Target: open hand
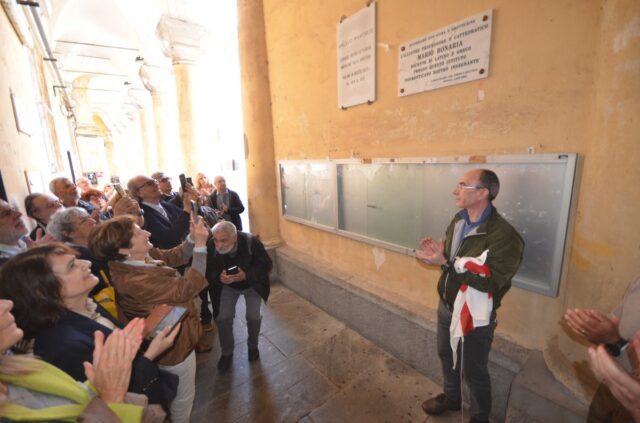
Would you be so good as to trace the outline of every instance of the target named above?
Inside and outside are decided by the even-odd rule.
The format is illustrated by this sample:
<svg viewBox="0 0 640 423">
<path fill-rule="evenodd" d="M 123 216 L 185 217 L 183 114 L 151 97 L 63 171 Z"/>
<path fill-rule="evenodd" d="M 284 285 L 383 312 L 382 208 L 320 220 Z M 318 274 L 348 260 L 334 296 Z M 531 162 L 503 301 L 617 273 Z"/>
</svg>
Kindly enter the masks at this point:
<svg viewBox="0 0 640 423">
<path fill-rule="evenodd" d="M 441 265 L 446 263 L 446 260 L 444 256 L 444 242 L 440 240 L 441 241 L 435 241 L 430 236 L 421 240 L 420 245 L 420 249 L 416 250 L 416 257 L 427 264 L 434 265 Z"/>
<path fill-rule="evenodd" d="M 119 403 L 123 402 L 129 385 L 132 365 L 132 361 L 135 356 L 134 347 L 131 340 L 125 335 L 123 330 L 116 329 L 109 336 L 105 342 L 104 335 L 101 331 L 94 332 L 94 340 L 95 344 L 92 363 L 84 361 L 85 374 L 90 382 L 98 393 L 101 399 L 108 403 Z"/>
</svg>

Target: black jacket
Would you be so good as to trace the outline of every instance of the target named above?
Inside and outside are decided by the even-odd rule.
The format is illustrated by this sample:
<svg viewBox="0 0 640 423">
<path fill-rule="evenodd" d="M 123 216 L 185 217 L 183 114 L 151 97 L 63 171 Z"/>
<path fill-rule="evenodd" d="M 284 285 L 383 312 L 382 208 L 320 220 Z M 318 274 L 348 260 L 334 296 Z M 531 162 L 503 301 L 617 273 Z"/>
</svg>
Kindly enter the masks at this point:
<svg viewBox="0 0 640 423">
<path fill-rule="evenodd" d="M 242 223 L 240 215 L 245 209 L 237 193 L 231 190 L 227 189 L 229 196 L 229 204 L 227 213 L 225 213 L 224 218 L 232 222 L 239 232 L 242 230 Z M 218 191 L 214 191 L 209 198 L 209 207 L 214 209 L 218 209 L 217 200 Z"/>
<path fill-rule="evenodd" d="M 59 321 L 48 328 L 40 330 L 34 337 L 34 354 L 42 359 L 64 371 L 78 381 L 86 380 L 83 364 L 84 361 L 93 362 L 94 332 L 98 329 L 107 336 L 111 334 L 111 330 L 95 321 L 77 313 L 67 310 Z M 149 399 L 149 403 L 168 405 L 173 398 L 167 398 L 160 380 L 160 371 L 155 363 L 149 360 L 139 353 L 133 362 L 131 379 L 129 387 L 130 392 L 145 394 Z M 101 307 L 98 305 L 98 312 L 118 327 L 123 326 Z M 163 374 L 163 378 L 168 376 Z"/>
<path fill-rule="evenodd" d="M 246 281 L 249 287 L 254 289 L 263 299 L 266 303 L 270 292 L 270 286 L 269 273 L 272 267 L 272 262 L 260 240 L 252 235 L 238 231 L 237 248 L 235 255 L 229 254 L 218 254 L 213 243 L 213 238 L 209 239 L 208 246 L 206 278 L 209 282 L 209 288 L 212 304 L 214 318 L 218 316 L 219 310 L 220 295 L 223 285 L 220 280 L 220 275 L 222 271 L 232 266 L 237 266 L 245 272 L 246 276 Z"/>
<path fill-rule="evenodd" d="M 144 212 L 144 229 L 151 233 L 150 242 L 156 247 L 162 249 L 170 249 L 182 243 L 189 232 L 189 224 L 190 218 L 189 214 L 182 209 L 164 201 L 159 202 L 167 213 L 168 219 L 163 216 L 162 214 L 146 204 L 140 203 L 140 207 Z"/>
</svg>

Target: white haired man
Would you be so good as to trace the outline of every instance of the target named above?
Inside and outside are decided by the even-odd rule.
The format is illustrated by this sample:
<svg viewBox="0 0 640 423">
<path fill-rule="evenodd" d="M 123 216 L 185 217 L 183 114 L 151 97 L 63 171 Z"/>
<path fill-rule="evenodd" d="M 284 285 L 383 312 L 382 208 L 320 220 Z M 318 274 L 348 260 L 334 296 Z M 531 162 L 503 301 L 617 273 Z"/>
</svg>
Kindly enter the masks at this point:
<svg viewBox="0 0 640 423">
<path fill-rule="evenodd" d="M 232 363 L 234 347 L 233 323 L 237 301 L 240 296 L 244 296 L 246 305 L 246 318 L 248 334 L 248 361 L 256 361 L 259 357 L 258 342 L 261 323 L 260 309 L 262 300 L 267 301 L 270 291 L 269 273 L 273 264 L 260 240 L 248 233 L 238 232 L 234 224 L 225 220 L 216 224 L 212 230 L 213 236 L 208 245 L 207 268 L 207 277 L 213 305 L 213 314 L 216 319 L 222 355 L 217 366 L 220 372 L 228 371 Z"/>
</svg>

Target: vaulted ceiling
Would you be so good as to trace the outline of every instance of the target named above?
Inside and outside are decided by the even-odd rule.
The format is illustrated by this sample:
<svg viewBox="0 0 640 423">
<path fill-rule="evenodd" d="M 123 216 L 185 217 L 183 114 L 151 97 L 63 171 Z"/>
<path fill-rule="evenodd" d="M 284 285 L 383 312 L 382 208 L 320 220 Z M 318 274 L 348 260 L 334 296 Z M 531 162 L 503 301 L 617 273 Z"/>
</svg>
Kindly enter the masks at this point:
<svg viewBox="0 0 640 423">
<path fill-rule="evenodd" d="M 78 125 L 78 132 L 89 134 L 95 129 L 94 115 L 98 115 L 106 122 L 110 122 L 114 125 L 129 120 L 139 98 L 147 93 L 140 76 L 140 68 L 142 64 L 171 70 L 171 61 L 163 53 L 163 45 L 157 34 L 158 23 L 163 15 L 197 23 L 203 16 L 200 9 L 206 2 L 199 0 L 50 0 L 45 3 L 49 42 L 63 81 L 71 98 Z"/>
</svg>

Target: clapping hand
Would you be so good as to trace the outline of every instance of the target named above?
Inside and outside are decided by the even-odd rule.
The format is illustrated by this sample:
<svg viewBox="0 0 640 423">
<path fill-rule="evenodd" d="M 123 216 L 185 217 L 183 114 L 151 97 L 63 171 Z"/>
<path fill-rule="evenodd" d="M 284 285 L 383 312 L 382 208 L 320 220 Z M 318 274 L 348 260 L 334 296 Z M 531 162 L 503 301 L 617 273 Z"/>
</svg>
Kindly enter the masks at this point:
<svg viewBox="0 0 640 423">
<path fill-rule="evenodd" d="M 598 378 L 609 388 L 611 392 L 630 413 L 636 422 L 640 421 L 640 381 L 637 374 L 638 368 L 635 368 L 635 374 L 630 374 L 612 357 L 608 354 L 606 349 L 603 345 L 589 347 L 589 355 L 591 367 Z M 630 360 L 637 363 L 640 353 L 640 332 L 637 332 L 629 351 Z"/>
<path fill-rule="evenodd" d="M 564 319 L 570 329 L 576 334 L 584 338 L 588 341 L 595 344 L 606 343 L 614 343 L 621 339 L 618 330 L 618 326 L 619 318 L 615 316 L 611 318 L 596 310 L 590 309 L 581 309 L 577 308 L 567 310 L 564 315 Z"/>
<path fill-rule="evenodd" d="M 136 354 L 137 348 L 133 339 L 125 334 L 123 330 L 115 329 L 105 342 L 104 335 L 101 331 L 94 332 L 94 340 L 95 344 L 92 363 L 84 361 L 85 374 L 88 380 L 98 393 L 101 399 L 108 403 L 119 403 L 123 402 L 129 386 L 132 366 L 132 361 Z"/>
</svg>

